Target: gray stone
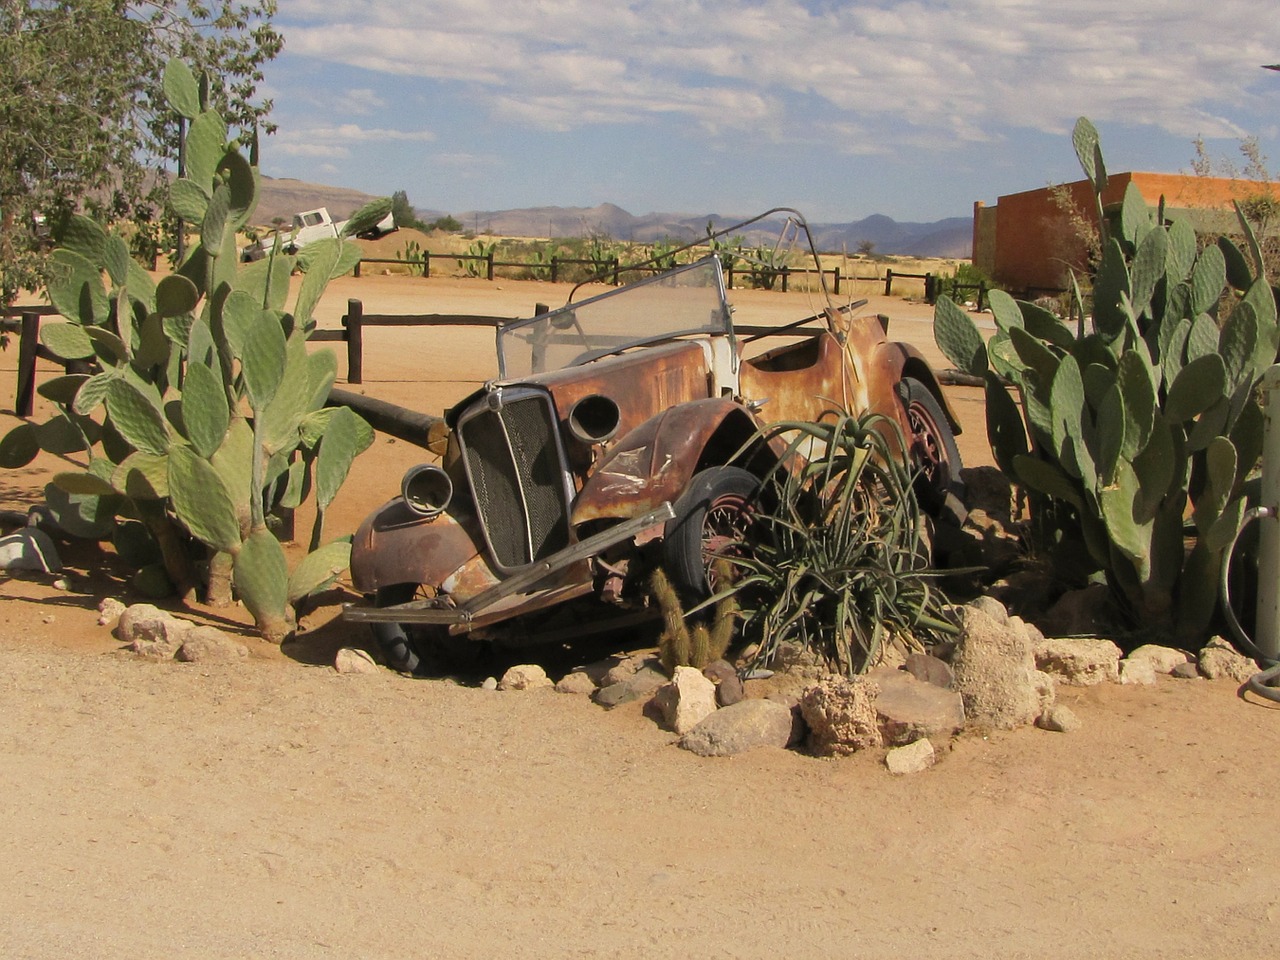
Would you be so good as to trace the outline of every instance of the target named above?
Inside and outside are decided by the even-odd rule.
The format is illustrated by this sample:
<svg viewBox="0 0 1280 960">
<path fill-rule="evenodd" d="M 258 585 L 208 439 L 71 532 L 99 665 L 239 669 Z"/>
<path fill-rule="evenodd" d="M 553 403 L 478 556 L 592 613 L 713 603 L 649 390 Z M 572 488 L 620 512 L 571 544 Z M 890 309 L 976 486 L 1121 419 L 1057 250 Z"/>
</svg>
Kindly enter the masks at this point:
<svg viewBox="0 0 1280 960">
<path fill-rule="evenodd" d="M 907 657 L 904 666 L 905 671 L 913 676 L 918 680 L 949 690 L 953 688 L 954 682 L 954 672 L 948 664 L 937 656 L 921 653 L 914 653 Z"/>
<path fill-rule="evenodd" d="M 683 736 L 678 743 L 680 747 L 702 756 L 731 756 L 760 747 L 786 748 L 793 737 L 793 712 L 785 706 L 770 700 L 748 699 L 716 711 Z"/>
<path fill-rule="evenodd" d="M 1152 660 L 1143 658 L 1136 659 L 1126 658 L 1119 662 L 1119 683 L 1127 685 L 1151 685 L 1156 683 L 1157 674 Z"/>
<path fill-rule="evenodd" d="M 1035 660 L 1024 633 L 997 622 L 979 609 L 967 606 L 961 610 L 959 637 L 952 664 L 955 674 L 955 687 L 962 697 L 967 721 L 1001 729 L 1009 729 L 1033 722 L 1040 711 L 1043 684 L 1037 677 Z"/>
<path fill-rule="evenodd" d="M 1070 708 L 1061 704 L 1057 704 L 1040 714 L 1036 719 L 1035 724 L 1039 728 L 1054 732 L 1070 732 L 1080 728 L 1081 722 Z"/>
<path fill-rule="evenodd" d="M 1118 682 L 1121 650 L 1110 640 L 1094 638 L 1048 638 L 1035 645 L 1033 652 L 1038 668 L 1052 675 L 1063 683 L 1075 686 L 1089 686 L 1107 682 Z"/>
<path fill-rule="evenodd" d="M 1188 662 L 1190 658 L 1187 652 L 1170 647 L 1152 644 L 1148 644 L 1139 647 L 1132 651 L 1126 659 L 1131 662 L 1142 660 L 1150 662 L 1155 673 L 1167 675 L 1172 673 L 1177 666 Z"/>
<path fill-rule="evenodd" d="M 340 674 L 371 674 L 378 673 L 380 669 L 371 654 L 361 649 L 344 647 L 339 650 L 335 656 L 334 669 Z"/>
<path fill-rule="evenodd" d="M 703 674 L 716 685 L 716 701 L 722 707 L 731 705 L 744 699 L 745 695 L 743 683 L 733 666 L 724 660 L 717 660 L 706 666 L 703 670 Z"/>
<path fill-rule="evenodd" d="M 21 528 L 12 534 L 0 538 L 0 569 L 9 572 L 29 571 L 51 573 L 61 569 L 62 565 L 55 545 L 51 537 L 43 531 L 33 526 Z"/>
<path fill-rule="evenodd" d="M 949 737 L 961 729 L 964 723 L 964 709 L 962 699 L 959 694 L 936 685 L 919 680 L 907 671 L 876 671 L 868 676 L 880 687 L 874 703 L 878 724 L 884 744 L 901 746 L 928 737 L 942 738 Z"/>
<path fill-rule="evenodd" d="M 511 691 L 527 690 L 553 686 L 552 682 L 540 665 L 534 664 L 522 664 L 513 666 L 506 671 L 498 684 L 498 690 Z"/>
<path fill-rule="evenodd" d="M 1199 654 L 1199 670 L 1209 680 L 1226 679 L 1241 683 L 1251 678 L 1260 669 L 1253 660 L 1242 655 L 1227 641 L 1221 637 L 1212 637 Z"/>
<path fill-rule="evenodd" d="M 891 774 L 898 775 L 905 775 L 919 773 L 933 766 L 936 761 L 936 754 L 932 743 L 927 739 L 919 739 L 908 744 L 889 750 L 885 758 L 885 764 Z"/>
<path fill-rule="evenodd" d="M 133 604 L 120 615 L 116 628 L 117 637 L 128 644 L 131 651 L 154 659 L 168 659 L 174 657 L 195 625 L 190 622 L 173 616 L 149 604 Z"/>
<path fill-rule="evenodd" d="M 667 682 L 667 676 L 659 670 L 647 666 L 639 670 L 628 679 L 602 687 L 595 692 L 593 699 L 600 705 L 610 708 L 640 699 L 647 699 L 663 684 Z"/>
<path fill-rule="evenodd" d="M 487 691 L 497 691 L 499 682 L 497 678 L 490 676 L 481 682 L 480 689 Z"/>
<path fill-rule="evenodd" d="M 213 626 L 193 626 L 186 633 L 176 655 L 176 659 L 183 662 L 202 663 L 225 663 L 236 662 L 248 658 L 248 647 Z"/>
<path fill-rule="evenodd" d="M 716 685 L 697 668 L 686 666 L 677 666 L 671 681 L 659 687 L 654 695 L 655 703 L 661 713 L 665 727 L 678 735 L 687 733 L 717 710 Z"/>
<path fill-rule="evenodd" d="M 966 606 L 983 612 L 998 624 L 1007 624 L 1009 617 L 1008 611 L 1002 603 L 993 597 L 985 596 L 980 596 L 969 602 Z"/>
<path fill-rule="evenodd" d="M 555 690 L 561 693 L 583 695 L 591 695 L 596 689 L 596 683 L 585 670 L 575 670 L 563 676 L 555 685 Z"/>
<path fill-rule="evenodd" d="M 103 598 L 99 603 L 97 608 L 99 612 L 98 625 L 103 626 L 116 623 L 127 609 L 125 604 L 115 598 Z"/>
<path fill-rule="evenodd" d="M 800 701 L 800 711 L 809 729 L 808 748 L 818 756 L 848 755 L 862 749 L 878 747 L 883 743 L 875 703 L 881 688 L 876 681 L 866 677 L 849 678 L 829 675 L 809 688 Z"/>
<path fill-rule="evenodd" d="M 1170 672 L 1170 676 L 1177 679 L 1200 679 L 1200 675 L 1198 667 L 1194 662 L 1186 661 L 1175 666 Z"/>
</svg>

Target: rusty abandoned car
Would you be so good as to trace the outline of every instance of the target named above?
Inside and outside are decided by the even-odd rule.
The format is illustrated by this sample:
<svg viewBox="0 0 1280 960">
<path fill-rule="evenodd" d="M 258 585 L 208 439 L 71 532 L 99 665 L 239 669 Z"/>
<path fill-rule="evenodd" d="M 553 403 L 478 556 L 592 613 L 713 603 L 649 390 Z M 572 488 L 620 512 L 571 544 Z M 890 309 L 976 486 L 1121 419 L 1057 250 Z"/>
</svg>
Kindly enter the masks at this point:
<svg viewBox="0 0 1280 960">
<path fill-rule="evenodd" d="M 884 413 L 901 427 L 927 492 L 937 503 L 954 489 L 960 464 L 954 438 L 958 428 L 927 361 L 910 345 L 889 341 L 881 319 L 832 306 L 794 323 L 768 329 L 735 325 L 719 257 L 713 255 L 538 316 L 506 323 L 496 332 L 499 376 L 447 411 L 448 442 L 441 463 L 416 466 L 405 474 L 399 495 L 367 518 L 354 538 L 351 567 L 355 586 L 370 602 L 348 606 L 346 618 L 370 624 L 391 666 L 412 672 L 428 647 L 452 637 L 514 645 L 559 641 L 628 624 L 648 616 L 647 575 L 657 563 L 687 596 L 706 596 L 710 559 L 717 547 L 740 537 L 762 476 L 779 452 L 754 440 L 762 426 L 783 421 L 817 421 L 835 410 Z M 783 216 L 794 236 L 810 236 L 802 218 L 791 210 L 775 210 L 754 219 Z"/>
</svg>

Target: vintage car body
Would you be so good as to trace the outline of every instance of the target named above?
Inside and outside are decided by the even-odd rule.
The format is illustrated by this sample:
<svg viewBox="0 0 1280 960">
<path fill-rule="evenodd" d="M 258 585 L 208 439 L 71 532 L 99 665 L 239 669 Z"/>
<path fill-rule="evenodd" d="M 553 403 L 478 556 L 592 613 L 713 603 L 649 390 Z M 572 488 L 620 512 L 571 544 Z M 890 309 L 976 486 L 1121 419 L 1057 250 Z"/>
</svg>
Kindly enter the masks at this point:
<svg viewBox="0 0 1280 960">
<path fill-rule="evenodd" d="M 952 433 L 959 430 L 928 363 L 912 347 L 889 341 L 880 320 L 833 308 L 779 331 L 790 342 L 752 357 L 734 324 L 718 257 L 711 257 L 536 317 L 507 324 L 498 331 L 499 377 L 453 407 L 445 417 L 451 432 L 441 465 L 411 469 L 398 496 L 366 519 L 354 537 L 351 566 L 354 586 L 373 602 L 348 608 L 347 618 L 370 623 L 392 664 L 410 670 L 430 639 L 456 634 L 514 644 L 561 639 L 647 615 L 647 574 L 675 541 L 672 531 L 692 515 L 701 525 L 713 504 L 742 506 L 744 485 L 765 472 L 785 450 L 759 441 L 758 430 L 771 422 L 820 419 L 838 410 L 881 412 L 897 422 L 935 487 L 945 494 L 960 469 Z M 589 597 L 596 607 L 588 616 L 565 601 Z M 695 593 L 701 584 L 687 581 L 680 586 Z"/>
</svg>

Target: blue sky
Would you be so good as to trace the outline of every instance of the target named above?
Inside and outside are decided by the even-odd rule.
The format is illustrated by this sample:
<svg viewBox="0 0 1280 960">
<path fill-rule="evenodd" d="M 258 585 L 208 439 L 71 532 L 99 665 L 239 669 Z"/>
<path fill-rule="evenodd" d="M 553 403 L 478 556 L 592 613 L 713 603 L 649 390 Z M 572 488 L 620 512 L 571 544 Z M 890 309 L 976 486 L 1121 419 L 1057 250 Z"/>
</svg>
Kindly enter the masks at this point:
<svg viewBox="0 0 1280 960">
<path fill-rule="evenodd" d="M 264 142 L 263 172 L 385 194 L 404 188 L 417 208 L 454 211 L 615 203 L 632 213 L 751 214 L 776 205 L 796 206 L 813 222 L 852 221 L 878 212 L 906 222 L 970 215 L 973 201 L 1080 178 L 1070 141 L 1071 126 L 1082 113 L 1096 122 L 1110 170 L 1190 171 L 1195 136 L 1203 137 L 1211 154 L 1238 160 L 1239 138 L 1255 135 L 1280 176 L 1280 74 L 1259 67 L 1280 60 L 1280 16 L 1258 0 L 706 0 L 282 0 L 276 22 L 286 38 L 284 53 L 267 68 L 262 93 L 273 98 L 281 132 Z"/>
</svg>

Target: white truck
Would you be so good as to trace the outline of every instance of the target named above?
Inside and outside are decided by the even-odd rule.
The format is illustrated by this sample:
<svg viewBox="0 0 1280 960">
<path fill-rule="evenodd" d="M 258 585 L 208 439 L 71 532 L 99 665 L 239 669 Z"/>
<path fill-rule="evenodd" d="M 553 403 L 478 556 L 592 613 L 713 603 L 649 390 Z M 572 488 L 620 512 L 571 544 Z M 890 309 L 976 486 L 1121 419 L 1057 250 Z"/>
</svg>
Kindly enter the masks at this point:
<svg viewBox="0 0 1280 960">
<path fill-rule="evenodd" d="M 306 245 L 321 239 L 350 236 L 366 239 L 375 239 L 397 229 L 393 215 L 389 210 L 379 217 L 383 205 L 378 200 L 359 210 L 350 220 L 334 222 L 325 206 L 293 215 L 292 229 L 279 231 L 281 247 L 286 253 L 293 254 Z M 274 245 L 277 232 L 271 231 L 241 250 L 241 258 L 245 263 L 261 259 Z"/>
</svg>

